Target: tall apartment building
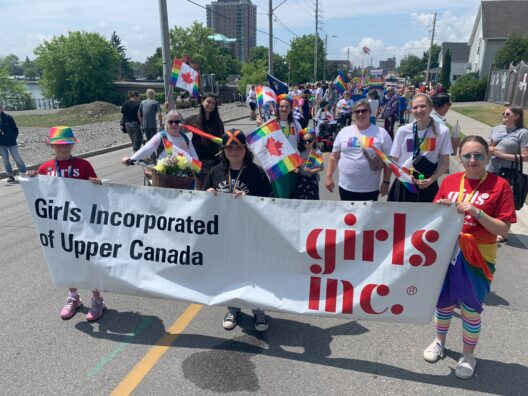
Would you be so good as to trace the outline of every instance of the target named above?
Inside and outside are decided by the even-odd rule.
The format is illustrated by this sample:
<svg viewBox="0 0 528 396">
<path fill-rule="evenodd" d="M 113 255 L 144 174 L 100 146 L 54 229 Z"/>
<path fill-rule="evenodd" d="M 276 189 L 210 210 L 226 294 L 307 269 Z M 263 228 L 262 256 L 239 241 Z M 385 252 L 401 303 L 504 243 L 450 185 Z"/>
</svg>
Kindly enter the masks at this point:
<svg viewBox="0 0 528 396">
<path fill-rule="evenodd" d="M 250 49 L 256 46 L 256 32 L 257 10 L 256 5 L 252 4 L 250 0 L 218 0 L 206 5 L 207 19 L 207 27 L 212 28 L 215 33 L 219 33 L 231 38 L 236 38 L 236 42 L 229 44 L 235 55 L 240 61 L 247 61 L 249 58 L 249 53 Z"/>
</svg>

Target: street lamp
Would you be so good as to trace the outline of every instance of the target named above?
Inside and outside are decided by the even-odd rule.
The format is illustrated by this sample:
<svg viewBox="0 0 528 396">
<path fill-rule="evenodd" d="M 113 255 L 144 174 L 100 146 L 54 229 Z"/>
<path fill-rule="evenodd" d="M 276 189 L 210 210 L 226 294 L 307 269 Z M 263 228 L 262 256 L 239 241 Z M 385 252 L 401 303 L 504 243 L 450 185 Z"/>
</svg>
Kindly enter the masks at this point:
<svg viewBox="0 0 528 396">
<path fill-rule="evenodd" d="M 327 34 L 325 34 L 324 57 L 323 77 L 323 81 L 326 81 L 326 77 L 327 61 L 327 43 L 329 35 Z M 329 37 L 333 38 L 337 38 L 339 36 L 335 35 L 332 35 Z"/>
</svg>

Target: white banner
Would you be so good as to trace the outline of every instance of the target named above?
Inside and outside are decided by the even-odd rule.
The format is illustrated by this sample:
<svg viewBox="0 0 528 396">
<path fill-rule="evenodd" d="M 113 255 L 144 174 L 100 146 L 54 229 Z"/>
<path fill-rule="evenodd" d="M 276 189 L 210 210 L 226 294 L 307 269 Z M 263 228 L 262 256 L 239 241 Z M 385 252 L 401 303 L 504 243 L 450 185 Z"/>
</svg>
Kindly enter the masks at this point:
<svg viewBox="0 0 528 396">
<path fill-rule="evenodd" d="M 463 220 L 453 207 L 442 207 L 436 204 L 312 201 L 275 199 L 244 196 L 236 199 L 230 194 L 224 194 L 108 184 L 97 186 L 89 182 L 64 178 L 38 176 L 20 180 L 53 281 L 59 286 L 105 290 L 117 293 L 181 300 L 210 305 L 237 306 L 313 315 L 345 315 L 357 319 L 418 323 L 429 323 Z"/>
</svg>

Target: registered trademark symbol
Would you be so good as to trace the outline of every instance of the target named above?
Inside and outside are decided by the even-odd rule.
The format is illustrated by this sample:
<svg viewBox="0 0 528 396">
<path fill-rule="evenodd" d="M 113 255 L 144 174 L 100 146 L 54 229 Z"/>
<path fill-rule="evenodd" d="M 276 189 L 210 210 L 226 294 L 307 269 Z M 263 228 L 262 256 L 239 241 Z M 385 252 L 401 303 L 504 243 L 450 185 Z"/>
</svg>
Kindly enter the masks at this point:
<svg viewBox="0 0 528 396">
<path fill-rule="evenodd" d="M 408 295 L 415 295 L 417 292 L 417 288 L 415 286 L 411 286 L 407 288 L 407 291 L 406 289 Z"/>
</svg>

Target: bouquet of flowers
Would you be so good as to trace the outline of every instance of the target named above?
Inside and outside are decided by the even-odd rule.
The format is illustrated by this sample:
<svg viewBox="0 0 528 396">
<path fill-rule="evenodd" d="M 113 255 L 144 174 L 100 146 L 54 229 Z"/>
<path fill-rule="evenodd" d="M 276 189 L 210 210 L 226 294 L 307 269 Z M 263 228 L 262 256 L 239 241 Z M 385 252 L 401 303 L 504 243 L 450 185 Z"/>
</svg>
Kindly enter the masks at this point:
<svg viewBox="0 0 528 396">
<path fill-rule="evenodd" d="M 188 189 L 191 188 L 194 181 L 194 176 L 201 170 L 201 162 L 183 154 L 182 152 L 177 154 L 160 159 L 157 163 L 151 170 L 150 178 L 153 186 Z"/>
</svg>

